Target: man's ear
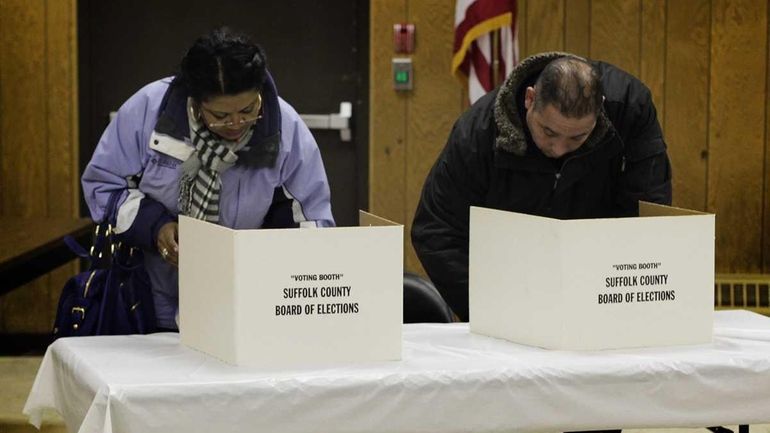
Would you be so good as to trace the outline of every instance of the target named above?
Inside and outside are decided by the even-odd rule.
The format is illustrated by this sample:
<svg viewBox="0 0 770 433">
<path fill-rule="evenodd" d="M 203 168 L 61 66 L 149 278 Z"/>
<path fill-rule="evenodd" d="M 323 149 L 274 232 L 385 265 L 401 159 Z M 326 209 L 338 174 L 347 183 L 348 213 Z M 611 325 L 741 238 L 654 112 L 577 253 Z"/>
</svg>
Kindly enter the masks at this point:
<svg viewBox="0 0 770 433">
<path fill-rule="evenodd" d="M 530 110 L 533 107 L 535 99 L 536 91 L 535 93 L 535 88 L 532 86 L 528 86 L 525 91 L 525 106 L 526 110 Z"/>
</svg>

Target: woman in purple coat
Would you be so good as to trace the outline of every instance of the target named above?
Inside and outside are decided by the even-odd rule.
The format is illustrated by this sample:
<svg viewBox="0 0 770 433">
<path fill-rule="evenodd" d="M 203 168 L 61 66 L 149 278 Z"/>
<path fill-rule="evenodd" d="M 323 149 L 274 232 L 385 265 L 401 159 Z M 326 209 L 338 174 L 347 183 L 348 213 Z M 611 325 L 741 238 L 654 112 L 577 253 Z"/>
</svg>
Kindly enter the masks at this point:
<svg viewBox="0 0 770 433">
<path fill-rule="evenodd" d="M 82 177 L 85 198 L 94 221 L 103 220 L 109 196 L 115 190 L 123 191 L 117 214 L 115 231 L 120 241 L 144 249 L 145 264 L 151 281 L 158 328 L 176 329 L 175 315 L 178 307 L 178 251 L 177 216 L 181 214 L 237 229 L 289 227 L 333 227 L 328 183 L 316 142 L 293 108 L 278 96 L 275 85 L 266 67 L 266 59 L 262 48 L 223 27 L 197 39 L 183 59 L 177 76 L 150 83 L 128 99 L 105 130 Z"/>
</svg>

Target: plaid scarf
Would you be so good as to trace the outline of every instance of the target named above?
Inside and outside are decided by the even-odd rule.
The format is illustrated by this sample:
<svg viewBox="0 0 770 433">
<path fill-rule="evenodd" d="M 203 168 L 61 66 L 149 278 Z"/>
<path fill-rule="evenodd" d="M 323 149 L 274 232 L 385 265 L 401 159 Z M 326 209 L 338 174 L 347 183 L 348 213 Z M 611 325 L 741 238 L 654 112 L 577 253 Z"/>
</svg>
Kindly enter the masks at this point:
<svg viewBox="0 0 770 433">
<path fill-rule="evenodd" d="M 179 213 L 184 215 L 214 223 L 219 222 L 219 202 L 221 187 L 220 174 L 234 165 L 238 158 L 236 154 L 223 145 L 204 126 L 196 128 L 191 128 L 193 138 L 192 143 L 195 148 L 194 152 L 182 165 L 182 175 L 180 179 L 179 205 Z"/>
</svg>

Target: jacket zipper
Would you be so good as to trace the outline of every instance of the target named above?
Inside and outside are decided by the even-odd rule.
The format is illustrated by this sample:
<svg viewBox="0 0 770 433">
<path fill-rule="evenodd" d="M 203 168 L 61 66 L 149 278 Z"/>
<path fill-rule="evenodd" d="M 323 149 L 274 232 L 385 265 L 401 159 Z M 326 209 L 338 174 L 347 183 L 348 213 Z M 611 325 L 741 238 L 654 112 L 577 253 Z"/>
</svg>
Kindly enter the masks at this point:
<svg viewBox="0 0 770 433">
<path fill-rule="evenodd" d="M 597 149 L 591 149 L 591 150 L 581 155 L 577 156 L 574 155 L 565 160 L 558 172 L 554 173 L 554 179 L 551 196 L 550 198 L 550 202 L 548 206 L 549 213 L 553 206 L 553 202 L 555 195 L 556 190 L 561 177 L 561 173 L 569 162 L 574 159 L 586 156 L 594 152 Z"/>
<path fill-rule="evenodd" d="M 574 159 L 587 156 L 596 151 L 596 148 L 594 148 L 581 155 L 574 155 L 564 161 L 559 171 L 554 174 L 554 180 L 550 202 L 548 206 L 549 212 L 552 208 L 552 205 L 556 190 L 561 177 L 561 173 L 569 162 Z M 623 155 L 621 165 L 621 172 L 625 172 L 625 166 L 626 160 L 625 155 Z"/>
<path fill-rule="evenodd" d="M 569 162 L 574 159 L 578 157 L 581 157 L 588 154 L 593 152 L 593 150 L 591 151 L 579 156 L 574 156 L 574 155 L 565 160 L 561 167 L 559 171 L 554 174 L 555 177 L 553 185 L 553 191 L 555 192 L 556 189 L 558 185 L 558 183 L 561 177 L 561 173 Z"/>
<path fill-rule="evenodd" d="M 561 177 L 561 173 L 569 162 L 577 158 L 581 158 L 589 155 L 596 151 L 595 148 L 586 152 L 581 155 L 574 155 L 565 160 L 561 167 L 559 171 L 555 173 L 555 177 L 553 185 L 553 191 L 555 191 L 557 187 L 559 181 Z M 625 154 L 622 159 L 621 172 L 625 170 Z"/>
<path fill-rule="evenodd" d="M 553 185 L 553 190 L 555 191 L 557 187 L 559 180 L 561 176 L 561 172 L 557 172 L 556 174 L 555 172 L 555 177 Z"/>
</svg>

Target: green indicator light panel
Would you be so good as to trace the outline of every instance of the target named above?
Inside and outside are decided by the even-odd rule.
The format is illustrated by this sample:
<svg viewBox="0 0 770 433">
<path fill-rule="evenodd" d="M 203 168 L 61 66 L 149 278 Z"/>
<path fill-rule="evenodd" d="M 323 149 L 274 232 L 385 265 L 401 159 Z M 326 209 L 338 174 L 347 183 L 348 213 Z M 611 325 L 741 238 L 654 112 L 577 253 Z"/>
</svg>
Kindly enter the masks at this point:
<svg viewBox="0 0 770 433">
<path fill-rule="evenodd" d="M 392 58 L 393 72 L 393 83 L 394 89 L 399 91 L 410 90 L 413 88 L 413 70 L 411 58 Z"/>
</svg>

